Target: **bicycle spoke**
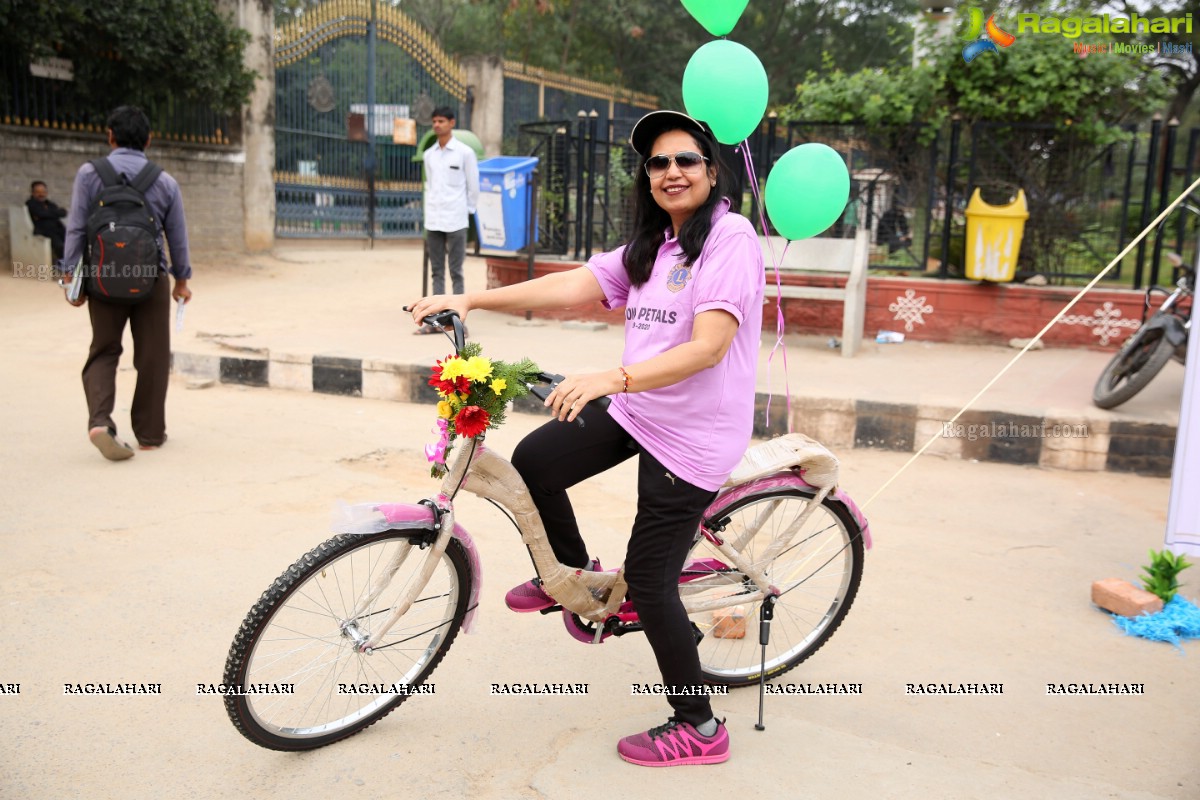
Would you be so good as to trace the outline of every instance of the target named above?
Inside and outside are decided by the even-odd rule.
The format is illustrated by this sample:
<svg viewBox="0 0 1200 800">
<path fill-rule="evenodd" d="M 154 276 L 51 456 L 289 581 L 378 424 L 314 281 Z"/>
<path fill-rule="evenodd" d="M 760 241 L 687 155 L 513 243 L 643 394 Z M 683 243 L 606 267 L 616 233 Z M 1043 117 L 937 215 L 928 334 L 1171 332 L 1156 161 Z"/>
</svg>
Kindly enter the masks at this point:
<svg viewBox="0 0 1200 800">
<path fill-rule="evenodd" d="M 442 553 L 428 582 L 402 617 L 386 632 L 378 628 L 391 618 L 396 604 L 419 575 L 426 558 L 400 558 L 411 545 L 403 535 L 385 534 L 334 538 L 336 555 L 311 566 L 302 560 L 295 575 L 253 637 L 242 658 L 242 674 L 259 684 L 293 684 L 293 693 L 250 695 L 226 700 L 238 728 L 259 743 L 279 749 L 308 749 L 365 727 L 405 699 L 405 694 L 390 692 L 391 686 L 421 683 L 455 637 L 466 612 L 465 552 L 454 542 L 454 558 Z M 385 690 L 360 693 L 340 690 L 345 683 Z M 360 643 L 376 638 L 380 642 L 369 653 L 359 650 Z"/>
<path fill-rule="evenodd" d="M 746 498 L 714 514 L 715 519 L 727 520 L 720 536 L 732 545 L 746 565 L 778 590 L 766 658 L 768 674 L 777 674 L 800 662 L 821 645 L 839 623 L 857 587 L 862 546 L 852 525 L 847 524 L 848 514 L 838 515 L 825 503 L 815 505 L 810 491 L 784 489 Z M 713 612 L 696 612 L 691 617 L 706 635 L 700 644 L 702 668 L 708 680 L 740 686 L 755 681 L 763 663 L 758 636 L 762 591 L 730 563 L 730 556 L 702 538 L 691 555 L 694 561 L 712 557 L 730 565 L 731 572 L 710 574 L 681 585 L 680 592 L 686 603 L 721 598 L 730 605 Z M 744 635 L 737 637 L 726 622 L 719 627 L 715 614 L 734 614 L 740 609 Z M 739 592 L 756 597 L 740 603 L 730 602 Z"/>
</svg>

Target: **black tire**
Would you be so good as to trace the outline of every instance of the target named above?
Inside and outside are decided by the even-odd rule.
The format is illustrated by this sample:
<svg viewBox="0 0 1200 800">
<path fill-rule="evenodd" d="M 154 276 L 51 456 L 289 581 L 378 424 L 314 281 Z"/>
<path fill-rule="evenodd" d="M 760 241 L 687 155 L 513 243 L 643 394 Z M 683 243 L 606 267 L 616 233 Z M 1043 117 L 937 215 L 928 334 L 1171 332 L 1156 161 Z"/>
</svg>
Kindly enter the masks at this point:
<svg viewBox="0 0 1200 800">
<path fill-rule="evenodd" d="M 472 580 L 464 547 L 452 538 L 421 595 L 370 655 L 356 651 L 347 624 L 357 598 L 365 596 L 371 583 L 403 548 L 412 549 L 374 603 L 354 618 L 359 632 L 370 636 L 372 623 L 383 623 L 393 602 L 414 575 L 429 553 L 418 548 L 410 532 L 389 531 L 370 535 L 337 535 L 318 546 L 289 567 L 262 595 L 244 619 L 229 651 L 223 678 L 224 687 L 256 687 L 265 693 L 225 694 L 225 707 L 233 724 L 246 738 L 265 748 L 288 751 L 311 750 L 344 739 L 379 721 L 413 694 L 430 692 L 436 687 L 423 685 L 454 641 L 468 607 Z M 276 693 L 289 686 L 291 693 Z"/>
<path fill-rule="evenodd" d="M 1143 328 L 1130 338 L 1107 365 L 1099 377 L 1093 391 L 1093 401 L 1096 406 L 1103 409 L 1111 409 L 1129 400 L 1144 388 L 1161 370 L 1170 359 L 1175 349 L 1166 336 L 1163 328 Z"/>
<path fill-rule="evenodd" d="M 768 680 L 787 672 L 817 651 L 835 633 L 851 606 L 862 577 L 864 548 L 860 529 L 845 507 L 827 497 L 790 541 L 789 546 L 762 568 L 781 593 L 776 601 L 766 658 L 766 675 Z M 704 635 L 699 645 L 702 674 L 706 683 L 734 687 L 756 685 L 763 665 L 759 633 L 761 601 L 741 605 L 744 633 L 718 629 L 716 612 L 698 612 L 690 617 Z M 735 501 L 709 518 L 725 524 L 719 536 L 756 562 L 755 554 L 764 551 L 776 531 L 782 530 L 810 505 L 817 492 L 799 483 L 793 488 L 776 488 Z M 729 567 L 694 582 L 693 594 L 722 596 L 754 589 L 743 573 Z M 692 564 L 705 559 L 728 561 L 711 542 L 702 537 L 691 553 Z M 689 592 L 688 584 L 681 585 L 681 595 Z"/>
</svg>

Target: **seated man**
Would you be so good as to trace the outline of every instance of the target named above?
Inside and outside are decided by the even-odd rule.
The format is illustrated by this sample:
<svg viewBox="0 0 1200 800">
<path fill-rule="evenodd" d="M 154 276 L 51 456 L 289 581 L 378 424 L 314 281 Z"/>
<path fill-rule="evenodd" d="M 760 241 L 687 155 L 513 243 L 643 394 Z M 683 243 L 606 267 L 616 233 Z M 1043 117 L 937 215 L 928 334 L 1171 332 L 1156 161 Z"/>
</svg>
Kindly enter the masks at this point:
<svg viewBox="0 0 1200 800">
<path fill-rule="evenodd" d="M 48 200 L 48 187 L 43 181 L 34 181 L 31 185 L 31 196 L 26 202 L 36 235 L 47 237 L 51 240 L 52 253 L 55 263 L 62 258 L 65 235 L 65 226 L 61 219 L 67 215 L 67 211 Z"/>
<path fill-rule="evenodd" d="M 897 205 L 893 204 L 889 210 L 882 215 L 878 223 L 876 243 L 881 245 L 887 244 L 889 254 L 911 245 L 912 237 L 909 231 L 907 220 L 902 209 Z"/>
</svg>

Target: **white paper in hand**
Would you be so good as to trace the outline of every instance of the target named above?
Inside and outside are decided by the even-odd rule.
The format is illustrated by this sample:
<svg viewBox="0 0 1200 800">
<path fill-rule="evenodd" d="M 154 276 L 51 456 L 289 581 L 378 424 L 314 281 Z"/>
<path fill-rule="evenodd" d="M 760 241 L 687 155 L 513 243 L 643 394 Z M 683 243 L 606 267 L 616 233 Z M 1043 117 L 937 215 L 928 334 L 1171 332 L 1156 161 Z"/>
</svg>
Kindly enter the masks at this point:
<svg viewBox="0 0 1200 800">
<path fill-rule="evenodd" d="M 186 303 L 180 298 L 177 302 L 177 309 L 175 317 L 175 329 L 177 332 L 183 330 L 183 325 Z"/>
<path fill-rule="evenodd" d="M 82 293 L 83 283 L 83 270 L 81 266 L 77 266 L 73 274 L 71 282 L 67 286 L 67 298 L 69 302 L 74 303 L 78 301 Z"/>
</svg>

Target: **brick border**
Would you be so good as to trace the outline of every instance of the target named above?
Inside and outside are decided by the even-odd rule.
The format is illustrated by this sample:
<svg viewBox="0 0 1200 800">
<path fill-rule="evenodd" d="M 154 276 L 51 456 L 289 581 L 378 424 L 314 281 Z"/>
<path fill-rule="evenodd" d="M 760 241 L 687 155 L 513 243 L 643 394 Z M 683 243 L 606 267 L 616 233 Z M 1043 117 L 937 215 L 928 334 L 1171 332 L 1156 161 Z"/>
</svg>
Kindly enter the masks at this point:
<svg viewBox="0 0 1200 800">
<path fill-rule="evenodd" d="M 861 447 L 913 453 L 933 439 L 926 452 L 943 457 L 1081 471 L 1114 471 L 1164 477 L 1171 473 L 1176 429 L 1169 425 L 1090 417 L 1036 416 L 993 410 L 969 410 L 950 428 L 946 424 L 957 408 L 859 400 L 793 397 L 791 403 L 792 429 L 806 433 L 835 451 Z M 218 381 L 222 383 L 433 405 L 437 400 L 436 392 L 427 383 L 429 365 L 402 364 L 381 360 L 281 353 L 262 358 L 178 353 L 173 354 L 172 371 L 185 377 Z M 769 438 L 787 429 L 788 403 L 784 397 L 757 394 L 754 437 Z M 538 413 L 538 403 L 524 398 L 515 404 L 516 411 Z"/>
<path fill-rule="evenodd" d="M 1031 338 L 1075 296 L 1079 287 L 1037 286 L 1009 283 L 998 284 L 957 279 L 944 280 L 920 276 L 905 277 L 871 271 L 867 283 L 864 334 L 872 338 L 878 330 L 900 331 L 910 340 L 1006 345 L 1011 338 Z M 1144 291 L 1106 288 L 1090 290 L 1082 302 L 1047 333 L 1044 340 L 1051 347 L 1079 347 L 1115 351 L 1141 323 Z M 787 331 L 797 334 L 842 336 L 843 300 L 782 299 Z M 528 280 L 528 262 L 510 257 L 488 256 L 486 260 L 488 287 L 503 286 Z M 585 319 L 623 325 L 623 311 L 607 311 L 598 301 L 567 310 L 537 312 L 542 319 Z M 837 278 L 809 273 L 781 275 L 783 285 L 835 286 Z M 533 268 L 536 276 L 571 270 L 584 262 L 537 259 Z M 765 319 L 776 314 L 772 267 L 768 264 L 769 285 L 765 293 Z"/>
</svg>

